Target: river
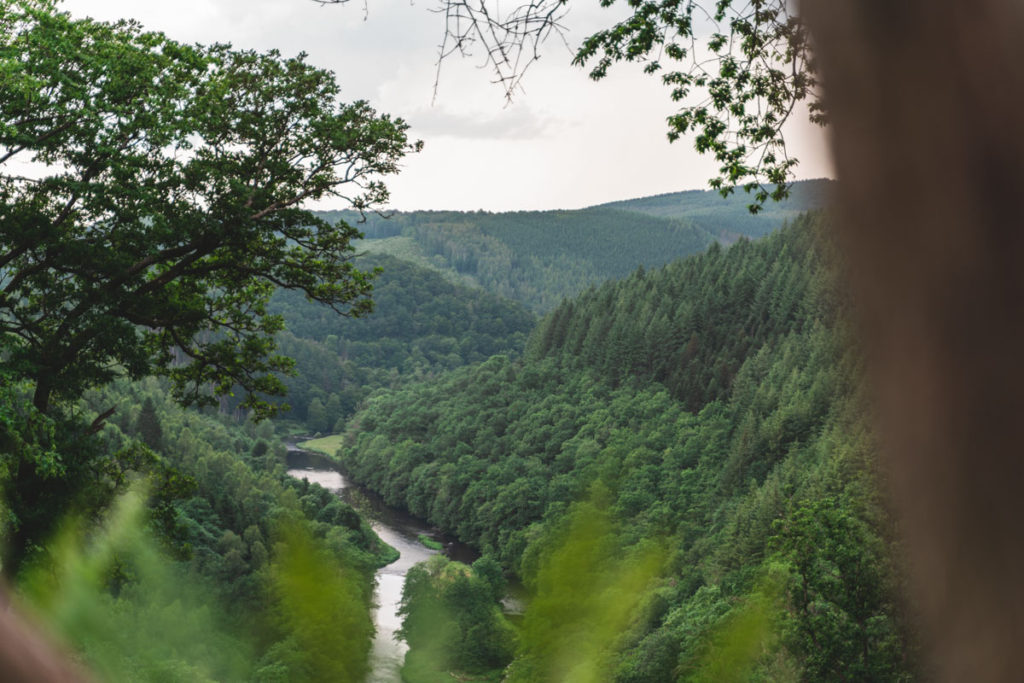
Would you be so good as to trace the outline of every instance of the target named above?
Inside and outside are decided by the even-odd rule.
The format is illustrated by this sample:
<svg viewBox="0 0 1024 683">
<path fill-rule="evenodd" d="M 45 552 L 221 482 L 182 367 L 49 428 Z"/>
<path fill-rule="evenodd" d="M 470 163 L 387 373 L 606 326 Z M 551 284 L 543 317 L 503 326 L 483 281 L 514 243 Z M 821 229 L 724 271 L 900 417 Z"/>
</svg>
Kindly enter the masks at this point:
<svg viewBox="0 0 1024 683">
<path fill-rule="evenodd" d="M 365 517 L 382 540 L 398 550 L 401 554 L 399 559 L 377 571 L 374 598 L 375 607 L 373 616 L 376 632 L 372 647 L 369 673 L 366 683 L 397 683 L 401 681 L 400 672 L 407 646 L 393 636 L 401 624 L 401 620 L 397 613 L 406 572 L 414 565 L 425 560 L 437 552 L 423 545 L 417 538 L 422 534 L 445 544 L 445 555 L 462 562 L 471 563 L 479 556 L 472 548 L 447 538 L 423 521 L 383 503 L 380 497 L 348 480 L 329 459 L 319 454 L 302 450 L 292 444 L 288 444 L 287 464 L 289 475 L 316 483 L 333 492 L 356 509 Z"/>
</svg>

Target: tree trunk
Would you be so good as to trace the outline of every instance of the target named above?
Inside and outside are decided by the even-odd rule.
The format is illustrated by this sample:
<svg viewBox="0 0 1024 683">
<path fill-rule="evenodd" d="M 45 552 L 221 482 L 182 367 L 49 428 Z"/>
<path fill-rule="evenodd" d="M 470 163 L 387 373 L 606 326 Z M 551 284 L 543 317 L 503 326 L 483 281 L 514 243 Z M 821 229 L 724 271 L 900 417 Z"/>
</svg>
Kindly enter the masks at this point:
<svg viewBox="0 0 1024 683">
<path fill-rule="evenodd" d="M 47 378 L 39 378 L 36 383 L 36 387 L 32 398 L 33 405 L 39 413 L 44 414 L 47 412 L 53 388 L 52 384 Z"/>
<path fill-rule="evenodd" d="M 936 678 L 943 681 L 1019 681 L 1024 636 L 1024 452 L 1024 228 L 1019 224 L 1024 191 L 1024 5 L 1006 0 L 900 0 L 803 0 L 803 15 L 812 32 L 833 127 L 833 150 L 840 183 L 838 201 L 839 238 L 855 300 L 876 401 L 892 499 L 909 550 L 915 602 L 925 622 L 925 636 Z"/>
</svg>

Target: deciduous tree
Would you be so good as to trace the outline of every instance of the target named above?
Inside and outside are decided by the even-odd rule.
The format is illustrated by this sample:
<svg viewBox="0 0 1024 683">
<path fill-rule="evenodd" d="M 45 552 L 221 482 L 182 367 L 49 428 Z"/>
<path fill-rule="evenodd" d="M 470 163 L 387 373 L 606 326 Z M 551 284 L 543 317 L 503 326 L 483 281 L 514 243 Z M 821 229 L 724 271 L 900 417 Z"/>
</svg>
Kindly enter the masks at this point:
<svg viewBox="0 0 1024 683">
<path fill-rule="evenodd" d="M 341 197 L 360 210 L 375 207 L 389 196 L 380 178 L 397 170 L 401 156 L 419 147 L 407 139 L 405 121 L 378 114 L 365 102 L 341 103 L 334 75 L 297 57 L 181 44 L 127 21 L 111 24 L 70 18 L 49 0 L 1 0 L 0 25 L 0 349 L 5 366 L 34 384 L 33 402 L 39 411 L 119 375 L 165 374 L 172 379 L 176 397 L 185 404 L 208 404 L 239 386 L 247 393 L 244 405 L 262 417 L 273 411 L 257 394 L 279 394 L 283 386 L 275 373 L 289 370 L 291 361 L 275 353 L 274 334 L 282 328 L 281 317 L 267 314 L 266 301 L 275 287 L 296 289 L 348 316 L 370 311 L 371 276 L 352 267 L 350 241 L 360 233 L 345 222 L 333 226 L 302 209 L 304 200 Z"/>
</svg>

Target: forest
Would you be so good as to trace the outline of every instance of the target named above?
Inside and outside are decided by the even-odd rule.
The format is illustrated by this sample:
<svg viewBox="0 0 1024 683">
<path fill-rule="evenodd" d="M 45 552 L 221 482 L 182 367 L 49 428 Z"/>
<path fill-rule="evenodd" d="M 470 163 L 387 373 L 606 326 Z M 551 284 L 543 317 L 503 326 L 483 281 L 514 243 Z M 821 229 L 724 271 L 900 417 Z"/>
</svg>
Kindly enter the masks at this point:
<svg viewBox="0 0 1024 683">
<path fill-rule="evenodd" d="M 645 558 L 652 547 L 663 550 L 633 596 L 632 612 L 604 642 L 593 642 L 598 670 L 611 669 L 616 681 L 721 680 L 721 666 L 733 667 L 730 680 L 910 680 L 914 674 L 912 628 L 899 598 L 900 572 L 891 553 L 895 535 L 875 492 L 874 446 L 856 379 L 860 362 L 845 343 L 844 300 L 833 284 L 819 238 L 830 221 L 809 215 L 759 242 L 744 241 L 600 286 L 552 311 L 535 329 L 520 362 L 499 356 L 435 380 L 372 396 L 350 421 L 338 457 L 345 470 L 396 504 L 477 546 L 534 591 L 507 680 L 564 680 L 564 656 L 579 644 L 569 634 L 589 623 L 611 620 L 599 595 L 609 581 L 634 569 L 620 558 Z M 605 521 L 596 529 L 573 530 L 596 517 Z M 595 612 L 582 615 L 573 595 Z M 660 371 L 665 366 L 686 371 L 677 377 Z"/>
<path fill-rule="evenodd" d="M 826 208 L 838 184 L 825 180 L 752 187 L 754 198 L 713 190 L 660 194 L 568 211 L 388 211 L 387 181 L 421 147 L 404 119 L 377 112 L 367 101 L 343 102 L 336 76 L 300 55 L 180 42 L 135 23 L 75 18 L 47 0 L 0 0 L 0 565 L 11 603 L 0 624 L 32 645 L 27 679 L 49 662 L 76 672 L 67 681 L 378 681 L 383 584 L 403 558 L 383 537 L 382 508 L 424 524 L 416 542 L 428 559 L 404 568 L 397 610 L 401 681 L 461 680 L 527 682 L 908 681 L 928 677 L 899 526 L 887 506 L 852 297 L 840 279 L 847 262 L 834 237 L 841 218 Z M 311 483 L 289 458 L 304 448 L 322 450 L 340 488 Z M 580 50 L 616 52 L 621 34 L 597 34 Z M 750 170 L 718 148 L 737 182 Z M 313 201 L 337 201 L 345 210 L 312 211 Z M 697 124 L 670 118 L 677 131 Z"/>
<path fill-rule="evenodd" d="M 360 225 L 365 237 L 358 245 L 369 252 L 391 254 L 437 270 L 453 279 L 519 302 L 536 313 L 546 313 L 563 300 L 609 278 L 623 278 L 639 265 L 656 266 L 700 251 L 715 240 L 728 244 L 743 236 L 758 238 L 805 211 L 823 208 L 828 202 L 830 180 L 793 182 L 791 196 L 752 215 L 743 196 L 724 198 L 715 191 L 692 191 L 617 202 L 575 211 L 519 212 L 394 212 L 385 218 L 368 214 Z M 360 220 L 356 213 L 339 211 L 322 213 L 324 220 Z M 629 239 L 623 239 L 623 229 L 628 226 Z"/>
<path fill-rule="evenodd" d="M 562 680 L 565 655 L 581 644 L 569 635 L 586 623 L 608 624 L 612 631 L 582 633 L 589 664 L 618 681 L 719 680 L 724 667 L 743 680 L 911 680 L 915 673 L 913 633 L 900 597 L 901 574 L 893 559 L 894 533 L 875 492 L 874 445 L 857 385 L 860 362 L 845 341 L 844 300 L 829 269 L 828 217 L 809 213 L 761 240 L 735 243 L 592 287 L 537 320 L 521 306 L 394 257 L 366 256 L 371 268 L 383 268 L 376 283 L 377 312 L 365 320 L 343 319 L 284 290 L 269 301 L 288 321 L 279 343 L 299 367 L 287 400 L 306 406 L 256 425 L 228 401 L 201 414 L 174 406 L 165 381 L 119 382 L 83 395 L 80 421 L 111 405 L 117 408 L 91 443 L 90 477 L 122 467 L 107 500 L 145 473 L 149 534 L 125 545 L 116 528 L 87 548 L 41 545 L 71 500 L 89 494 L 9 477 L 5 495 L 10 510 L 46 510 L 45 519 L 17 518 L 18 537 L 26 536 L 24 584 L 45 612 L 68 598 L 36 576 L 38 562 L 112 562 L 81 600 L 87 620 L 52 617 L 95 667 L 113 678 L 197 677 L 263 680 L 360 680 L 372 626 L 367 619 L 373 570 L 394 558 L 354 509 L 323 489 L 284 475 L 282 435 L 291 430 L 344 434 L 337 461 L 356 481 L 484 553 L 472 567 L 436 558 L 407 576 L 402 636 L 411 646 L 404 675 L 408 681 L 431 680 L 444 671 L 528 681 Z M 167 589 L 186 580 L 204 597 L 206 615 L 181 633 L 182 644 L 171 654 L 147 643 L 165 618 Z M 301 586 L 287 581 L 332 581 L 329 566 L 349 568 L 335 581 L 338 601 L 309 614 Z M 525 615 L 510 622 L 498 606 L 508 577 L 519 577 L 532 594 Z M 334 647 L 313 624 L 319 619 L 344 635 L 351 662 L 316 660 Z M 208 628 L 231 647 L 183 643 Z M 94 622 L 126 639 L 113 643 L 95 635 Z M 9 552 L 4 566 L 21 565 L 22 555 Z M 362 632 L 363 654 L 351 643 Z"/>
</svg>

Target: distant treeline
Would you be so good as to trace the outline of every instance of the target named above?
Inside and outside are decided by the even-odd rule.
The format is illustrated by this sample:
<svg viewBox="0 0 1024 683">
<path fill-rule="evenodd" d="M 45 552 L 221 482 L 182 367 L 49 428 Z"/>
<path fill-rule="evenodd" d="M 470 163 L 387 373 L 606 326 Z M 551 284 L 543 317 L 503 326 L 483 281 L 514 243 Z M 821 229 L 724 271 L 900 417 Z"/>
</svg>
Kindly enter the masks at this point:
<svg viewBox="0 0 1024 683">
<path fill-rule="evenodd" d="M 835 180 L 820 179 L 795 182 L 791 185 L 789 198 L 781 201 L 765 203 L 756 214 L 749 211 L 752 196 L 739 189 L 724 199 L 717 190 L 696 190 L 663 194 L 602 204 L 600 208 L 612 208 L 668 218 L 684 218 L 727 244 L 742 236 L 761 237 L 777 229 L 782 222 L 794 219 L 802 213 L 828 207 Z"/>
<path fill-rule="evenodd" d="M 350 211 L 321 213 L 328 220 L 342 219 L 358 225 L 368 239 L 362 244 L 369 251 L 384 251 L 432 265 L 497 294 L 519 301 L 540 314 L 549 311 L 562 300 L 610 278 L 623 278 L 638 266 L 655 267 L 702 250 L 713 241 L 730 243 L 742 237 L 761 237 L 807 210 L 825 206 L 829 192 L 830 180 L 795 182 L 790 200 L 768 205 L 756 216 L 748 211 L 749 198 L 741 191 L 724 200 L 717 191 L 690 191 L 617 202 L 581 210 L 498 212 L 417 211 L 397 212 L 386 217 L 371 214 L 364 217 Z"/>
<path fill-rule="evenodd" d="M 411 240 L 419 256 L 429 258 L 490 292 L 518 301 L 537 312 L 547 312 L 565 297 L 574 295 L 589 285 L 627 274 L 639 265 L 661 265 L 673 259 L 702 250 L 713 239 L 711 235 L 683 220 L 659 218 L 620 210 L 595 208 L 576 211 L 512 212 L 501 213 L 429 212 L 397 213 L 386 220 L 371 216 L 361 227 L 368 237 L 394 237 L 400 235 Z M 369 251 L 384 250 L 388 246 L 370 238 L 361 245 Z"/>
</svg>

